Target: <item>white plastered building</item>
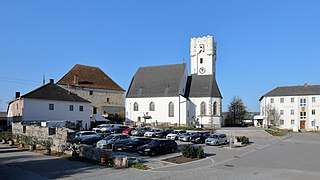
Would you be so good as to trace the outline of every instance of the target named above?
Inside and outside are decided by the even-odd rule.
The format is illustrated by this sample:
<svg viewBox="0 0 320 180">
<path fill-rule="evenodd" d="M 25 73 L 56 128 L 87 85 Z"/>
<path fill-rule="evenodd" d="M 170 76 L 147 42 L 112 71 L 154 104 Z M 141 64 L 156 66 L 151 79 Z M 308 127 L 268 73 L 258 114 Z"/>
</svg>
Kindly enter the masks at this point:
<svg viewBox="0 0 320 180">
<path fill-rule="evenodd" d="M 255 120 L 255 125 L 258 126 L 266 127 L 271 124 L 268 111 L 268 107 L 271 107 L 275 109 L 279 116 L 276 126 L 282 129 L 295 129 L 295 128 L 303 130 L 312 131 L 319 130 L 320 124 L 320 85 L 308 85 L 306 84 L 302 86 L 288 86 L 278 87 L 267 93 L 260 98 L 260 110 L 261 114 Z"/>
<path fill-rule="evenodd" d="M 143 122 L 147 123 L 175 125 L 181 126 L 192 125 L 201 125 L 214 128 L 221 126 L 222 97 L 215 78 L 216 44 L 211 36 L 205 36 L 207 37 L 191 38 L 190 45 L 191 75 L 188 75 L 188 71 L 185 64 L 177 64 L 157 66 L 141 67 L 139 68 L 132 79 L 126 98 L 126 118 L 127 122 Z"/>
</svg>

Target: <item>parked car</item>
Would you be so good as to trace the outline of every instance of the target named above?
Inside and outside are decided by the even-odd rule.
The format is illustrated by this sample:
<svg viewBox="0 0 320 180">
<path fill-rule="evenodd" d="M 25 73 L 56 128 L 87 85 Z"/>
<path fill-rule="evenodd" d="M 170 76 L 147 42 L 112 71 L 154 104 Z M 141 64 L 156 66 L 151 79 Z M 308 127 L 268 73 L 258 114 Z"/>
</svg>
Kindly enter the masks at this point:
<svg viewBox="0 0 320 180">
<path fill-rule="evenodd" d="M 173 132 L 173 130 L 169 129 L 164 129 L 160 131 L 155 133 L 155 137 L 160 138 L 164 138 L 169 134 Z"/>
<path fill-rule="evenodd" d="M 209 136 L 210 138 L 210 133 L 208 132 L 198 132 L 196 133 L 190 137 L 190 141 L 193 143 L 205 143 L 205 141 Z"/>
<path fill-rule="evenodd" d="M 190 142 L 191 138 L 191 136 L 192 136 L 196 133 L 194 132 L 186 132 L 188 133 L 184 133 L 180 135 L 179 136 L 179 140 L 185 142 Z"/>
<path fill-rule="evenodd" d="M 161 131 L 157 129 L 151 129 L 151 130 L 144 133 L 144 137 L 150 137 L 148 138 L 152 137 L 155 137 L 156 133 L 157 132 Z"/>
<path fill-rule="evenodd" d="M 75 133 L 75 137 L 73 138 L 77 139 L 83 136 L 92 135 L 98 134 L 96 132 L 92 131 L 80 131 Z"/>
<path fill-rule="evenodd" d="M 210 137 L 207 138 L 205 142 L 208 145 L 215 145 L 226 144 L 228 143 L 226 134 L 211 134 Z"/>
<path fill-rule="evenodd" d="M 96 147 L 102 149 L 109 148 L 109 149 L 116 146 L 120 146 L 125 144 L 131 141 L 131 137 L 129 135 L 123 134 L 111 134 L 109 135 L 103 139 L 97 142 Z"/>
<path fill-rule="evenodd" d="M 132 135 L 135 136 L 144 136 L 144 133 L 151 130 L 151 128 L 149 127 L 139 127 L 141 128 L 136 128 L 136 129 L 132 131 Z"/>
<path fill-rule="evenodd" d="M 129 128 L 128 126 L 119 125 L 119 126 L 110 127 L 109 129 L 110 133 L 116 134 L 117 133 L 122 133 L 122 131 Z"/>
<path fill-rule="evenodd" d="M 102 134 L 100 134 L 96 133 L 98 134 L 89 135 L 85 135 L 81 137 L 80 136 L 79 142 L 82 144 L 93 145 L 95 146 L 97 142 L 104 138 L 105 136 Z"/>
<path fill-rule="evenodd" d="M 136 151 L 138 147 L 139 147 L 146 144 L 150 143 L 153 139 L 147 138 L 136 138 L 132 141 L 127 143 L 123 146 L 123 150 L 126 151 Z"/>
<path fill-rule="evenodd" d="M 141 146 L 137 148 L 137 152 L 142 155 L 146 155 L 153 156 L 160 154 L 170 153 L 174 153 L 177 149 L 178 148 L 177 143 L 173 140 L 163 140 L 155 139 L 157 140 L 153 140 L 149 143 L 145 145 Z"/>
<path fill-rule="evenodd" d="M 101 124 L 96 127 L 92 129 L 94 131 L 98 133 L 100 133 L 102 128 L 107 128 L 111 125 L 109 124 Z"/>
<path fill-rule="evenodd" d="M 123 134 L 133 135 L 131 134 L 134 129 L 135 131 L 135 128 L 128 128 L 122 131 Z"/>
<path fill-rule="evenodd" d="M 166 136 L 166 139 L 174 140 L 178 140 L 179 136 L 180 135 L 184 133 L 186 133 L 186 131 L 185 130 L 181 130 L 179 131 L 175 131 L 171 133 Z"/>
</svg>

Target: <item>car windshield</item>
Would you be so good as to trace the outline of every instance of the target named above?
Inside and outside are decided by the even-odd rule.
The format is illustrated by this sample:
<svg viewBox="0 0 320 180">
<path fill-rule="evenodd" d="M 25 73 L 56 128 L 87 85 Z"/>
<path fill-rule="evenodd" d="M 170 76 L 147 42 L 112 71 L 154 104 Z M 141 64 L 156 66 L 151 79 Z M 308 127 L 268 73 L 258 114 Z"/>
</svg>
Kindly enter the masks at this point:
<svg viewBox="0 0 320 180">
<path fill-rule="evenodd" d="M 147 144 L 156 146 L 160 144 L 161 142 L 162 141 L 153 140 Z"/>
<path fill-rule="evenodd" d="M 115 137 L 114 135 L 110 135 L 105 138 L 103 139 L 106 140 L 110 140 Z"/>
<path fill-rule="evenodd" d="M 218 135 L 211 135 L 210 138 L 214 138 L 217 139 L 218 137 Z"/>
</svg>

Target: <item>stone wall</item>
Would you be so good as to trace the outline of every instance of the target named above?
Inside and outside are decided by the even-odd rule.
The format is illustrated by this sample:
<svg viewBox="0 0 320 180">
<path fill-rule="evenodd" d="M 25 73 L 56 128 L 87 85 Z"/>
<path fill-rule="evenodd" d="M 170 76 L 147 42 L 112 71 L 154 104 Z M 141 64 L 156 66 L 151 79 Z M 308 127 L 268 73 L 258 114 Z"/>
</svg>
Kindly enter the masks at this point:
<svg viewBox="0 0 320 180">
<path fill-rule="evenodd" d="M 71 129 L 63 127 L 55 127 L 55 131 L 56 132 L 51 135 L 49 135 L 49 127 L 44 127 L 37 125 L 22 125 L 21 123 L 13 123 L 12 126 L 12 131 L 14 135 L 22 135 L 33 136 L 38 138 L 38 140 L 44 140 L 48 138 L 52 138 L 53 139 L 53 143 L 54 145 L 50 148 L 53 150 L 60 152 L 62 152 L 63 148 L 66 146 L 66 142 L 68 138 L 68 133 L 73 132 Z M 25 126 L 25 132 L 22 130 L 24 130 L 24 126 Z"/>
</svg>

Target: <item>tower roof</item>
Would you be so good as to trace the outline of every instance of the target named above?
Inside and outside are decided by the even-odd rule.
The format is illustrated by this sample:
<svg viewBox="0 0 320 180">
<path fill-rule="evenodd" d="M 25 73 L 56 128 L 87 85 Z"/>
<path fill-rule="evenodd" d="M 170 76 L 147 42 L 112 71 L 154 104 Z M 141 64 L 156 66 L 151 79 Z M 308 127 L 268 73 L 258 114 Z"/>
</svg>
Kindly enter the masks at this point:
<svg viewBox="0 0 320 180">
<path fill-rule="evenodd" d="M 218 85 L 213 75 L 193 75 L 188 77 L 187 88 L 185 97 L 217 97 L 222 98 Z"/>
</svg>

